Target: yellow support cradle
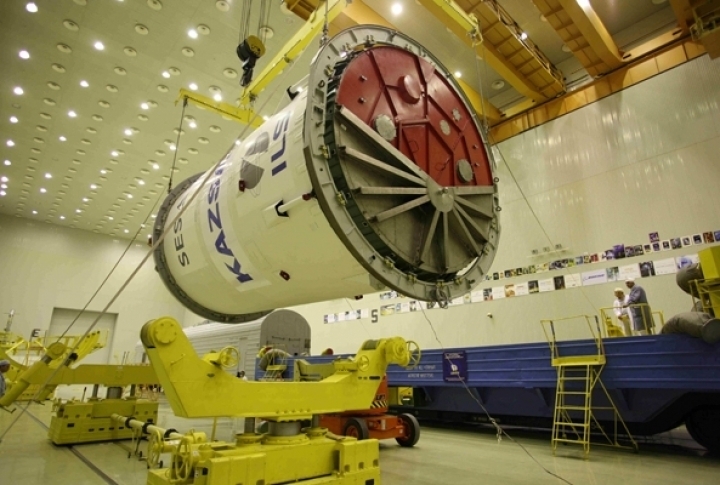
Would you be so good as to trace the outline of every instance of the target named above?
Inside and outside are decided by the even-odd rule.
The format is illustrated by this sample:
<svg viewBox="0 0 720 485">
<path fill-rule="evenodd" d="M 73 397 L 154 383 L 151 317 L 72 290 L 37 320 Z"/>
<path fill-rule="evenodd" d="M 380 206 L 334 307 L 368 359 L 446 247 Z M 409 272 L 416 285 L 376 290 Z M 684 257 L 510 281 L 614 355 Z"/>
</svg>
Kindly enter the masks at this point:
<svg viewBox="0 0 720 485">
<path fill-rule="evenodd" d="M 577 444 L 582 446 L 584 458 L 589 456 L 593 433 L 605 439 L 594 444 L 637 450 L 637 444 L 623 420 L 612 398 L 601 380 L 601 373 L 607 361 L 602 341 L 602 335 L 598 319 L 587 315 L 582 315 L 553 320 L 540 320 L 551 350 L 551 365 L 557 369 L 557 381 L 551 443 L 553 453 L 556 453 L 558 443 L 569 444 Z M 566 324 L 571 322 L 577 324 L 578 320 L 584 320 L 594 342 L 595 353 L 584 355 L 561 355 L 556 332 L 556 324 Z M 600 411 L 608 411 L 612 413 L 612 430 L 601 424 L 596 415 Z M 607 401 L 601 405 L 593 402 L 593 392 L 599 388 Z M 618 442 L 618 431 L 623 432 L 631 444 L 627 446 Z M 594 319 L 595 326 L 591 325 Z"/>
</svg>

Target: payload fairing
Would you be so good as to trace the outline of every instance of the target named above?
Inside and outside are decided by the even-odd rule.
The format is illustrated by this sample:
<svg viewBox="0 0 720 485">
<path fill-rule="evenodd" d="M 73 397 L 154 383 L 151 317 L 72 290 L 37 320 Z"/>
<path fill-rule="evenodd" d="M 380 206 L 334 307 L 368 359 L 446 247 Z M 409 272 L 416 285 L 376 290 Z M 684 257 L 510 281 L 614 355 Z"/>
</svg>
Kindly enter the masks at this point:
<svg viewBox="0 0 720 485">
<path fill-rule="evenodd" d="M 495 255 L 499 234 L 497 190 L 493 164 L 478 117 L 448 71 L 417 42 L 393 30 L 374 26 L 360 26 L 340 33 L 320 49 L 311 64 L 306 89 L 233 149 L 209 174 L 199 174 L 174 188 L 159 211 L 153 233 L 156 239 L 171 225 L 166 238 L 155 252 L 156 268 L 171 292 L 193 312 L 217 322 L 241 322 L 255 319 L 276 308 L 360 295 L 388 287 L 412 298 L 443 303 L 468 292 L 483 279 Z M 190 203 L 190 194 L 200 191 Z"/>
</svg>

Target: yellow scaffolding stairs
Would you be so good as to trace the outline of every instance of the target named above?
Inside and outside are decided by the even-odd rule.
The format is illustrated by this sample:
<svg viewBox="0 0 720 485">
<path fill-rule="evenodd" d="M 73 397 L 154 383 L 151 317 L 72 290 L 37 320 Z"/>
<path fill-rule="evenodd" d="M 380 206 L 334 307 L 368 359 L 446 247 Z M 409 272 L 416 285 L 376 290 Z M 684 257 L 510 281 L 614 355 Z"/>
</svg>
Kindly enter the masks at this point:
<svg viewBox="0 0 720 485">
<path fill-rule="evenodd" d="M 594 317 L 595 327 L 591 323 L 593 317 L 584 315 L 552 320 L 540 320 L 551 350 L 551 365 L 557 369 L 557 381 L 551 443 L 554 454 L 559 443 L 582 445 L 584 457 L 588 458 L 593 434 L 605 440 L 592 442 L 599 445 L 627 448 L 637 451 L 638 447 L 621 416 L 613 400 L 601 379 L 601 374 L 606 362 L 599 321 Z M 593 338 L 595 353 L 583 355 L 561 355 L 555 327 L 558 323 L 564 324 L 584 320 Z M 604 419 L 605 425 L 601 424 L 596 415 L 599 411 L 612 413 L 612 430 L 607 424 L 608 420 Z M 622 445 L 618 439 L 618 430 L 624 434 L 631 445 Z M 601 405 L 593 402 L 593 398 L 603 397 L 606 402 Z M 594 395 L 596 388 L 603 392 Z"/>
</svg>

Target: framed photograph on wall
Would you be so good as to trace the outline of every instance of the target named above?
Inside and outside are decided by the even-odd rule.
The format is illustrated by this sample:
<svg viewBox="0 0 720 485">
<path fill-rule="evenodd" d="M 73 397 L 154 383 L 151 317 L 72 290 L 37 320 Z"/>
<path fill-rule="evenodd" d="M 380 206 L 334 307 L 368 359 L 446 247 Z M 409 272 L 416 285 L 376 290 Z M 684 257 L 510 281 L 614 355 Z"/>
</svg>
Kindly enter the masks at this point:
<svg viewBox="0 0 720 485">
<path fill-rule="evenodd" d="M 672 249 L 679 249 L 683 247 L 681 240 L 681 238 L 673 238 L 670 240 Z"/>
<path fill-rule="evenodd" d="M 649 239 L 651 243 L 655 243 L 660 241 L 658 232 L 652 232 L 650 233 L 649 234 Z"/>
<path fill-rule="evenodd" d="M 685 247 L 690 246 L 693 244 L 693 240 L 692 236 L 683 236 L 681 240 L 682 247 Z"/>
<path fill-rule="evenodd" d="M 711 243 L 715 242 L 715 240 L 713 232 L 708 232 L 710 231 L 703 233 L 703 238 L 705 243 Z"/>
<path fill-rule="evenodd" d="M 701 234 L 694 234 L 693 237 L 693 244 L 697 245 L 702 244 L 703 244 L 703 239 Z"/>
</svg>

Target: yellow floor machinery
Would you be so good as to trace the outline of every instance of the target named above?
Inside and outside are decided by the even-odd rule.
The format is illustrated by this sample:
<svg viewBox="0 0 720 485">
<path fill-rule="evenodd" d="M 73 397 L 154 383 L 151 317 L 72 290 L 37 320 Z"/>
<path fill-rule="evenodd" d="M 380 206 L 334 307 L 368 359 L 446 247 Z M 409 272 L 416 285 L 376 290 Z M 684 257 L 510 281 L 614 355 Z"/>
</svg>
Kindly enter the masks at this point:
<svg viewBox="0 0 720 485">
<path fill-rule="evenodd" d="M 92 364 L 70 367 L 75 362 L 74 355 L 68 357 L 67 346 L 59 341 L 50 345 L 41 359 L 16 376 L 14 384 L 0 400 L 0 406 L 9 411 L 15 411 L 10 407 L 20 398 L 28 394 L 28 389 L 38 389 L 32 394 L 33 401 L 42 402 L 50 396 L 58 385 L 87 384 L 94 385 L 91 397 L 86 400 L 55 401 L 48 435 L 52 442 L 58 445 L 62 445 L 133 438 L 137 433 L 132 429 L 115 423 L 111 418 L 112 414 L 119 413 L 137 417 L 145 422 L 157 422 L 158 402 L 136 398 L 136 385 L 156 384 L 158 380 L 152 367 L 136 365 L 96 365 Z M 98 398 L 99 385 L 107 386 L 106 399 Z M 123 398 L 123 393 L 126 386 L 131 386 L 127 397 Z"/>
<path fill-rule="evenodd" d="M 152 485 L 171 484 L 216 485 L 301 483 L 305 485 L 375 485 L 380 483 L 378 441 L 334 436 L 319 426 L 319 414 L 369 407 L 389 364 L 411 365 L 418 360 L 417 345 L 398 337 L 366 341 L 354 358 L 336 360 L 328 365 L 334 370 L 315 382 L 262 382 L 241 380 L 222 370 L 225 362 L 232 354 L 212 353 L 199 359 L 178 323 L 171 318 L 160 318 L 145 325 L 141 332 L 141 339 L 170 405 L 177 416 L 192 418 L 229 416 L 245 418 L 245 432 L 237 435 L 234 442 L 209 442 L 204 433 L 180 433 L 160 428 L 137 416 L 114 415 L 115 425 L 140 430 L 149 436 L 148 466 L 158 466 L 160 453 L 171 453 L 170 467 L 150 469 L 147 483 Z M 256 417 L 269 422 L 269 433 L 255 433 Z"/>
</svg>

